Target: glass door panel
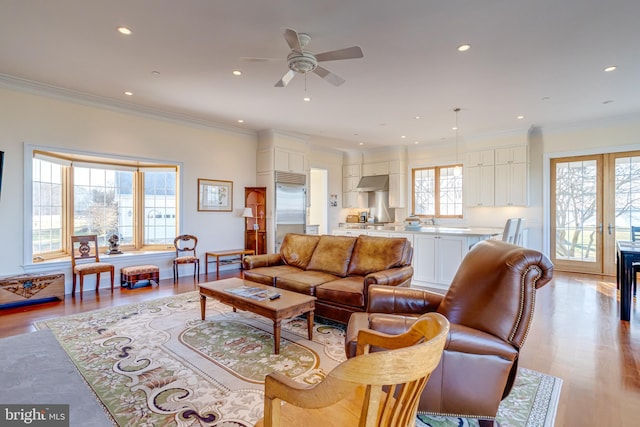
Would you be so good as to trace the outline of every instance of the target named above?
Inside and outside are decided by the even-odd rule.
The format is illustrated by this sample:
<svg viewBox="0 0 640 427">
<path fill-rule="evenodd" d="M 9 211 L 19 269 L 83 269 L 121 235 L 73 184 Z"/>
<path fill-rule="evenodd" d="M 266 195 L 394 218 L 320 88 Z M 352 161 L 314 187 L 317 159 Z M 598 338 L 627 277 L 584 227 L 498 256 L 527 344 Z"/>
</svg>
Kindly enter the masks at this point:
<svg viewBox="0 0 640 427">
<path fill-rule="evenodd" d="M 569 158 L 553 159 L 551 167 L 552 180 L 551 199 L 551 238 L 552 258 L 558 270 L 594 273 L 600 273 L 602 269 L 602 192 L 601 178 L 602 164 L 601 156 L 582 156 Z"/>
</svg>

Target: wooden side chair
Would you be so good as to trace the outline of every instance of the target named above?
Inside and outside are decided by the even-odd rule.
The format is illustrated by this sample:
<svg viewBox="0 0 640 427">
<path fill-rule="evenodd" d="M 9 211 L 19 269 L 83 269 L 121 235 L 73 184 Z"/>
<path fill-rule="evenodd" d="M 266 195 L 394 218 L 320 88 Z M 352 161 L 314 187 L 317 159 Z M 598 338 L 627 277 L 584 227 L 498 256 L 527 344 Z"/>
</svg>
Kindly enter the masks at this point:
<svg viewBox="0 0 640 427">
<path fill-rule="evenodd" d="M 521 240 L 523 228 L 522 226 L 523 220 L 522 218 L 511 218 L 507 220 L 505 225 L 502 237 L 502 241 L 518 245 L 521 245 Z"/>
<path fill-rule="evenodd" d="M 199 259 L 196 253 L 196 248 L 198 241 L 197 237 L 189 234 L 186 234 L 175 237 L 174 244 L 176 252 L 176 257 L 173 262 L 174 283 L 178 280 L 179 274 L 179 265 L 184 264 L 194 264 L 194 279 L 199 277 Z"/>
<path fill-rule="evenodd" d="M 100 261 L 98 250 L 97 235 L 87 235 L 79 236 L 73 235 L 71 238 L 71 252 L 72 270 L 73 278 L 72 295 L 75 296 L 76 282 L 77 275 L 80 279 L 80 297 L 82 298 L 84 279 L 86 275 L 96 274 L 96 292 L 98 291 L 100 283 L 100 274 L 104 272 L 109 272 L 111 277 L 111 290 L 113 293 L 114 287 L 114 265 L 112 264 Z"/>
<path fill-rule="evenodd" d="M 257 423 L 255 427 L 307 426 L 336 427 L 340 426 L 383 427 L 397 427 L 414 426 L 420 396 L 432 372 L 439 363 L 448 334 L 449 323 L 445 317 L 436 313 L 429 313 L 420 317 L 409 330 L 399 335 L 389 335 L 368 329 L 360 330 L 358 337 L 357 355 L 334 368 L 321 383 L 313 385 L 301 384 L 278 372 L 273 372 L 265 377 L 264 418 Z"/>
</svg>

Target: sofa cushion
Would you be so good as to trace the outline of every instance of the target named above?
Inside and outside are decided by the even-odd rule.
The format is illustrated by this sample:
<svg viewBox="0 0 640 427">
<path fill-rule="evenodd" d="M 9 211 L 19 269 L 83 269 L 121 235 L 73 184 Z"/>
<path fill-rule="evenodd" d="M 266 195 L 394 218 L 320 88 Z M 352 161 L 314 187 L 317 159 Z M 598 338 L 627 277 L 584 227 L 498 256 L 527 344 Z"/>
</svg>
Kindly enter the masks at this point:
<svg viewBox="0 0 640 427">
<path fill-rule="evenodd" d="M 287 290 L 310 295 L 315 295 L 316 286 L 338 279 L 338 277 L 331 274 L 318 271 L 299 271 L 293 273 L 277 277 L 276 282 L 276 287 Z"/>
<path fill-rule="evenodd" d="M 361 308 L 364 307 L 365 302 L 364 295 L 364 277 L 360 276 L 350 276 L 322 284 L 316 288 L 316 297 L 320 300 L 329 301 Z"/>
<path fill-rule="evenodd" d="M 357 238 L 349 266 L 348 274 L 364 276 L 371 273 L 402 266 L 406 257 L 406 251 L 409 250 L 408 242 L 406 238 L 397 238 L 377 237 L 361 235 Z"/>
<path fill-rule="evenodd" d="M 260 267 L 244 271 L 244 279 L 271 286 L 274 285 L 276 277 L 297 272 L 302 271 L 300 268 L 287 265 L 279 265 L 281 266 Z"/>
<path fill-rule="evenodd" d="M 309 235 L 289 233 L 285 235 L 280 251 L 283 259 L 286 264 L 304 269 L 307 269 L 309 262 L 321 236 L 315 235 Z"/>
<path fill-rule="evenodd" d="M 355 237 L 345 236 L 338 236 L 322 235 L 319 241 L 308 265 L 307 270 L 323 271 L 337 276 L 344 277 L 347 275 L 347 271 L 356 239 Z"/>
</svg>

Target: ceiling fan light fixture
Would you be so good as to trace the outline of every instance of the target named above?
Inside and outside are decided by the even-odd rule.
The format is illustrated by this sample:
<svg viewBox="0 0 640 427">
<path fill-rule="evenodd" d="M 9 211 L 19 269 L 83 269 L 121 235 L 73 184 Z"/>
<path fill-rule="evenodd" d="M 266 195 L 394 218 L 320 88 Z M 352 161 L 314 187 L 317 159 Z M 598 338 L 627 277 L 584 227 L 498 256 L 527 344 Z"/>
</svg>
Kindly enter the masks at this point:
<svg viewBox="0 0 640 427">
<path fill-rule="evenodd" d="M 314 71 L 318 64 L 316 59 L 314 55 L 310 53 L 306 52 L 299 53 L 297 52 L 292 52 L 287 56 L 288 64 L 289 68 L 295 72 L 303 74 Z"/>
</svg>

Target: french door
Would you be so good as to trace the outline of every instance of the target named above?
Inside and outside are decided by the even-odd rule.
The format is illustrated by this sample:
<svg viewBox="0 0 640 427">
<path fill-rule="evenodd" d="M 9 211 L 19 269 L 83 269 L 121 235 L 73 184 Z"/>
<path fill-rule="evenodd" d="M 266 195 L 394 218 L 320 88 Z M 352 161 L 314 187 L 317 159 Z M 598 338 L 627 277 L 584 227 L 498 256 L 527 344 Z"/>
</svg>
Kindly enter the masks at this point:
<svg viewBox="0 0 640 427">
<path fill-rule="evenodd" d="M 620 240 L 630 240 L 630 226 L 640 224 L 640 151 L 631 152 L 559 158 L 551 160 L 551 251 L 552 259 L 557 270 L 601 274 L 615 275 L 615 241 Z"/>
</svg>

